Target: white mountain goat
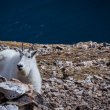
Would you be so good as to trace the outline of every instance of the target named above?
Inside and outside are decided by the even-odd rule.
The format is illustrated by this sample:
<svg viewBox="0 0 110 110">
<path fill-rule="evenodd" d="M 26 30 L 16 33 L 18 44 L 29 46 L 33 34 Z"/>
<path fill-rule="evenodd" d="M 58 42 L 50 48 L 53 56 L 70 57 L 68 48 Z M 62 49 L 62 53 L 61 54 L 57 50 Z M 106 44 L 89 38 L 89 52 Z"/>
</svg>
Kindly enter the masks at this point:
<svg viewBox="0 0 110 110">
<path fill-rule="evenodd" d="M 7 49 L 0 52 L 0 75 L 8 79 L 9 80 L 13 78 L 15 78 L 19 80 L 24 83 L 30 83 L 32 84 L 35 91 L 36 92 L 41 93 L 41 84 L 42 82 L 39 70 L 38 69 L 36 62 L 36 58 L 35 57 L 36 51 L 31 50 L 31 48 L 27 49 L 24 49 L 23 51 L 23 44 L 22 46 L 22 50 L 18 49 L 20 50 L 17 51 L 13 49 Z"/>
<path fill-rule="evenodd" d="M 20 55 L 21 59 L 17 65 L 19 71 L 18 72 L 18 79 L 23 82 L 26 83 L 24 82 L 30 83 L 32 84 L 35 91 L 39 93 L 41 93 L 41 85 L 42 81 L 41 76 L 39 70 L 37 66 L 36 59 L 36 52 L 38 51 L 34 51 L 30 49 L 32 48 L 28 49 L 24 49 L 23 51 L 20 51 Z"/>
</svg>

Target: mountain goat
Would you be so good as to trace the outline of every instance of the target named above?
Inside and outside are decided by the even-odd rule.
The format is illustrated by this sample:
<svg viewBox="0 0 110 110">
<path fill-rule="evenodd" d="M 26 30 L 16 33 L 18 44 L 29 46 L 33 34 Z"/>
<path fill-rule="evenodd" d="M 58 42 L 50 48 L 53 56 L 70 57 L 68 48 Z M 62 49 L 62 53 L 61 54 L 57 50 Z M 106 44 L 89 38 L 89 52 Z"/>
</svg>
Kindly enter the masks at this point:
<svg viewBox="0 0 110 110">
<path fill-rule="evenodd" d="M 39 93 L 41 93 L 41 82 L 42 82 L 39 70 L 36 63 L 36 56 L 35 58 L 36 54 L 37 51 L 33 51 L 30 49 L 25 49 L 24 51 L 20 51 L 20 55 L 21 59 L 17 65 L 18 69 L 18 80 L 19 78 L 22 82 L 26 83 L 24 82 L 31 83 L 32 84 L 35 91 Z"/>
<path fill-rule="evenodd" d="M 41 93 L 41 82 L 42 82 L 39 70 L 38 69 L 36 62 L 36 57 L 35 59 L 36 53 L 38 51 L 34 51 L 30 49 L 32 48 L 27 49 L 23 49 L 23 44 L 22 46 L 22 50 L 20 49 L 17 51 L 13 49 L 7 49 L 0 52 L 0 75 L 8 79 L 8 80 L 14 78 L 18 79 L 19 80 L 24 83 L 30 83 L 32 84 L 35 91 L 36 92 Z"/>
</svg>

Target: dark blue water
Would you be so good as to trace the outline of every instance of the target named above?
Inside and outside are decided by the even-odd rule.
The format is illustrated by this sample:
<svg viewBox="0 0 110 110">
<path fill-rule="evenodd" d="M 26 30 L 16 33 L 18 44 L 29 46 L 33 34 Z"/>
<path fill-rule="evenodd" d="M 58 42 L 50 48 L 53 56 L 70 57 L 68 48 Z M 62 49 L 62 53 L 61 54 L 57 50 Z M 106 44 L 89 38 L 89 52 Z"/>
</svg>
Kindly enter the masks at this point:
<svg viewBox="0 0 110 110">
<path fill-rule="evenodd" d="M 110 4 L 109 0 L 0 0 L 0 40 L 7 40 L 20 41 L 38 43 L 73 43 L 81 41 L 88 41 L 90 40 L 100 42 L 110 42 Z"/>
</svg>

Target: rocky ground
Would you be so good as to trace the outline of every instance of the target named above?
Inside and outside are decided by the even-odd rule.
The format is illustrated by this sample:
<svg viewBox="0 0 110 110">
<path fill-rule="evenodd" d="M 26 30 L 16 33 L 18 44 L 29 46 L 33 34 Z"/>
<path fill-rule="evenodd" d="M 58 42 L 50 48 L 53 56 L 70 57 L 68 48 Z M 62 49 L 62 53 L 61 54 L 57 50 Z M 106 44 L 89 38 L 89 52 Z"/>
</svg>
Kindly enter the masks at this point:
<svg viewBox="0 0 110 110">
<path fill-rule="evenodd" d="M 40 70 L 43 79 L 42 90 L 42 96 L 46 105 L 49 105 L 43 110 L 110 110 L 110 44 L 106 43 L 99 43 L 101 44 L 94 42 L 89 41 L 91 42 L 81 42 L 76 44 L 70 45 L 57 44 L 51 45 L 35 44 L 34 49 L 37 49 L 38 53 L 36 58 L 37 60 L 38 66 Z M 12 48 L 16 46 L 20 47 L 21 43 L 13 42 L 0 42 L 1 46 L 8 48 L 7 47 L 7 45 Z M 26 49 L 27 48 L 32 44 L 24 44 Z M 6 46 L 3 45 L 5 44 Z"/>
</svg>

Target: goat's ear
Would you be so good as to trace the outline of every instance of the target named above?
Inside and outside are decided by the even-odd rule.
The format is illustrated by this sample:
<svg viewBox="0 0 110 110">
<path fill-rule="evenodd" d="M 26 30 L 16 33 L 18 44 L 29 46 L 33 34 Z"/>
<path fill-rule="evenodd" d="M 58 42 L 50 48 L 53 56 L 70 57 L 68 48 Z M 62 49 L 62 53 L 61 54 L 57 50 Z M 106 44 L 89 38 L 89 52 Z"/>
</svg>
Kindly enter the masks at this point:
<svg viewBox="0 0 110 110">
<path fill-rule="evenodd" d="M 18 51 L 20 54 L 20 58 L 23 54 L 23 53 L 21 49 L 19 49 Z"/>
<path fill-rule="evenodd" d="M 36 50 L 31 53 L 31 57 L 35 56 L 37 52 L 37 50 Z"/>
<path fill-rule="evenodd" d="M 17 50 L 21 55 L 22 51 L 21 49 L 20 49 L 18 50 Z"/>
</svg>

